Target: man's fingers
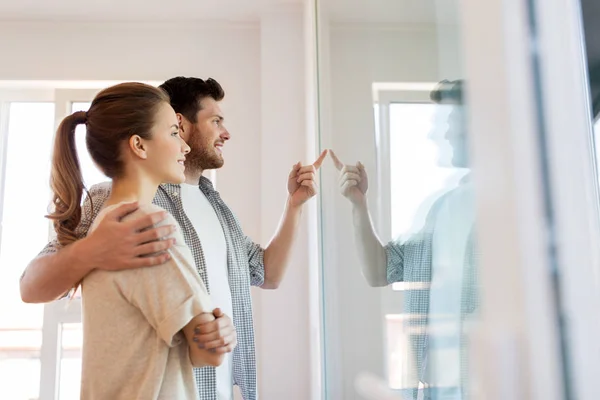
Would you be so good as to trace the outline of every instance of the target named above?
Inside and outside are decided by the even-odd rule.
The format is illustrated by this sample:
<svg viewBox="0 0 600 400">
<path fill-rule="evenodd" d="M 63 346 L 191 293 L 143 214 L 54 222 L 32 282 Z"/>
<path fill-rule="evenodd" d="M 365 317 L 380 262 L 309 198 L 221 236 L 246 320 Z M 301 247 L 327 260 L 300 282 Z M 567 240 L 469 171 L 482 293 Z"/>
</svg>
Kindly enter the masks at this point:
<svg viewBox="0 0 600 400">
<path fill-rule="evenodd" d="M 329 155 L 330 154 L 335 167 L 339 170 L 341 171 L 344 166 L 344 165 L 337 156 L 334 152 L 334 151 L 330 149 L 329 151 Z"/>
<path fill-rule="evenodd" d="M 146 243 L 136 247 L 134 255 L 140 257 L 146 257 L 150 255 L 154 255 L 156 253 L 163 252 L 171 248 L 175 241 L 174 239 L 166 239 L 168 240 L 163 240 Z"/>
<path fill-rule="evenodd" d="M 120 205 L 106 214 L 105 218 L 108 220 L 118 221 L 135 211 L 139 208 L 139 204 L 136 202 L 132 202 L 130 203 L 125 203 Z"/>
<path fill-rule="evenodd" d="M 152 227 L 167 218 L 168 214 L 166 211 L 158 211 L 160 212 L 155 212 L 135 219 L 130 222 L 130 227 L 135 231 L 143 231 L 147 229 Z"/>
<path fill-rule="evenodd" d="M 346 165 L 341 169 L 341 174 L 344 175 L 348 173 L 360 173 L 360 171 L 356 166 Z"/>
<path fill-rule="evenodd" d="M 353 182 L 354 185 L 357 185 L 359 181 L 359 179 L 354 179 L 356 178 L 346 175 L 344 175 L 340 181 L 340 186 L 342 186 L 346 184 L 348 182 Z"/>
<path fill-rule="evenodd" d="M 289 178 L 292 178 L 296 176 L 298 172 L 301 167 L 301 163 L 299 162 L 295 164 L 294 164 L 291 171 L 289 175 Z"/>
<path fill-rule="evenodd" d="M 340 185 L 342 185 L 346 180 L 351 179 L 358 181 L 360 181 L 361 177 L 360 177 L 359 173 L 355 172 L 345 172 L 340 178 Z"/>
<path fill-rule="evenodd" d="M 175 231 L 175 225 L 164 225 L 159 227 L 147 230 L 139 233 L 136 237 L 136 244 L 143 244 L 159 240 L 163 238 L 167 237 Z"/>
<path fill-rule="evenodd" d="M 167 251 L 163 253 L 150 257 L 140 257 L 134 258 L 130 266 L 132 268 L 136 268 L 149 267 L 161 265 L 167 262 L 171 257 Z"/>
<path fill-rule="evenodd" d="M 341 187 L 343 193 L 347 193 L 352 187 L 356 187 L 358 183 L 357 181 L 353 180 L 348 180 L 344 182 Z"/>
<path fill-rule="evenodd" d="M 327 148 L 326 150 L 323 150 L 319 157 L 317 159 L 312 165 L 313 165 L 315 169 L 319 169 L 321 166 L 328 152 Z"/>
<path fill-rule="evenodd" d="M 314 172 L 310 171 L 312 172 L 308 172 L 300 174 L 297 179 L 297 182 L 300 183 L 303 181 L 308 180 L 314 180 L 315 176 Z"/>
<path fill-rule="evenodd" d="M 310 188 L 313 189 L 313 192 L 316 193 L 317 187 L 314 181 L 310 180 L 306 180 L 301 182 L 301 186 L 305 186 Z"/>
</svg>

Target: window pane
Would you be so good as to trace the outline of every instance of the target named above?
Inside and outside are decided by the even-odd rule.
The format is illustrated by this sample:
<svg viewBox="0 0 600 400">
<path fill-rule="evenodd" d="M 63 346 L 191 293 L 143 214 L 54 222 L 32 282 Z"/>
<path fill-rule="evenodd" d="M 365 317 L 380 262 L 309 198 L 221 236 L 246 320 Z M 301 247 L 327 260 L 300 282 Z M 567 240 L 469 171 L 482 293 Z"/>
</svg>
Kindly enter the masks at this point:
<svg viewBox="0 0 600 400">
<path fill-rule="evenodd" d="M 59 400 L 75 400 L 79 399 L 80 393 L 81 369 L 81 355 L 83 338 L 82 323 L 66 323 L 62 325 L 62 340 L 60 364 L 60 375 Z"/>
<path fill-rule="evenodd" d="M 405 103 L 390 104 L 390 157 L 392 237 L 407 236 L 419 231 L 423 226 L 427 212 L 436 199 L 450 188 L 456 187 L 461 178 L 465 176 L 468 170 L 457 168 L 452 165 L 453 150 L 444 136 L 451 107 L 445 105 Z M 410 172 L 419 170 L 418 174 Z"/>
<path fill-rule="evenodd" d="M 41 329 L 43 318 L 43 305 L 28 305 L 21 302 L 19 290 L 19 277 L 29 261 L 34 258 L 47 242 L 50 225 L 47 219 L 42 218 L 47 213 L 50 196 L 49 183 L 49 172 L 54 126 L 54 103 L 12 103 L 10 107 L 8 131 L 6 171 L 4 178 L 4 193 L 2 215 L 2 231 L 0 239 L 0 398 L 22 400 L 38 397 L 40 368 L 39 357 L 41 342 Z"/>
</svg>

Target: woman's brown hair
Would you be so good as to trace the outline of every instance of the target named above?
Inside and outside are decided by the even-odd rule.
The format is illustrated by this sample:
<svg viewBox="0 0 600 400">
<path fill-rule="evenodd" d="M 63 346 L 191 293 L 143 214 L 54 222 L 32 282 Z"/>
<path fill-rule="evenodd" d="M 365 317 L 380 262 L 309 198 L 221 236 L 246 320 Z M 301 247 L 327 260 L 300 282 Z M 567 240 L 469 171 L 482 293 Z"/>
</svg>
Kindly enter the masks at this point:
<svg viewBox="0 0 600 400">
<path fill-rule="evenodd" d="M 77 240 L 76 230 L 81 218 L 81 201 L 85 187 L 76 149 L 75 131 L 78 124 L 85 124 L 87 129 L 86 136 L 86 146 L 92 159 L 104 174 L 110 178 L 119 178 L 123 172 L 123 161 L 121 157 L 122 143 L 135 134 L 145 139 L 150 139 L 152 128 L 155 122 L 155 117 L 161 104 L 169 102 L 168 95 L 161 89 L 145 84 L 132 82 L 119 84 L 103 90 L 97 94 L 87 112 L 79 111 L 65 118 L 60 124 L 56 134 L 53 151 L 50 182 L 53 193 L 53 210 L 47 217 L 52 219 L 59 243 L 65 246 Z"/>
</svg>

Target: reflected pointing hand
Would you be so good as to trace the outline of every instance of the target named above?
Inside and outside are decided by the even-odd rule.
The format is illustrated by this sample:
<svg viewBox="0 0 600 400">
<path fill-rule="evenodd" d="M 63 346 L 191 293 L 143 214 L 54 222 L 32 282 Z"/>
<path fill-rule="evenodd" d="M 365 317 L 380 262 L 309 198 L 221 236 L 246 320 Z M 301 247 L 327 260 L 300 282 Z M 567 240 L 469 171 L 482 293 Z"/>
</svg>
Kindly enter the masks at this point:
<svg viewBox="0 0 600 400">
<path fill-rule="evenodd" d="M 368 189 L 368 177 L 363 164 L 359 162 L 355 165 L 346 165 L 336 155 L 333 150 L 329 150 L 329 153 L 334 164 L 340 173 L 339 183 L 341 193 L 354 204 L 360 204 L 365 202 L 366 197 L 366 193 Z"/>
</svg>

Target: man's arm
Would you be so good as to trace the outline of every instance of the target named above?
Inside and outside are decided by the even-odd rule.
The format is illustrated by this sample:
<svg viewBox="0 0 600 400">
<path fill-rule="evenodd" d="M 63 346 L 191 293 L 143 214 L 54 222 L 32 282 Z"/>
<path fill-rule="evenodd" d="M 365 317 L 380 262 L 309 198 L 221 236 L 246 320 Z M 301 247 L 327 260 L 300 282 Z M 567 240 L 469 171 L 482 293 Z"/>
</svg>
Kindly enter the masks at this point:
<svg viewBox="0 0 600 400">
<path fill-rule="evenodd" d="M 302 206 L 293 205 L 288 198 L 281 221 L 275 234 L 266 248 L 264 252 L 264 267 L 265 273 L 264 282 L 261 287 L 264 289 L 277 289 L 283 279 L 289 260 L 293 243 L 297 233 L 300 220 L 302 213 Z"/>
<path fill-rule="evenodd" d="M 30 262 L 20 279 L 20 289 L 22 301 L 26 303 L 43 303 L 53 301 L 65 296 L 81 279 L 91 271 L 90 260 L 79 255 L 86 253 L 80 248 L 85 246 L 84 239 L 81 240 L 52 253 L 39 256 Z M 48 244 L 46 248 L 59 246 L 55 241 Z"/>
<path fill-rule="evenodd" d="M 388 285 L 387 273 L 388 259 L 387 261 L 386 249 L 376 234 L 368 208 L 366 194 L 368 187 L 368 177 L 364 167 L 360 162 L 356 166 L 348 165 L 344 165 L 338 158 L 332 150 L 329 151 L 335 166 L 340 172 L 340 179 L 339 181 L 341 193 L 352 202 L 352 210 L 354 231 L 354 235 L 361 266 L 361 271 L 368 284 L 373 287 L 381 287 Z"/>
<path fill-rule="evenodd" d="M 317 194 L 316 174 L 327 154 L 327 150 L 324 150 L 314 163 L 310 165 L 302 166 L 300 162 L 294 165 L 288 177 L 288 190 L 289 196 L 279 225 L 275 234 L 265 249 L 264 254 L 264 283 L 260 286 L 264 289 L 274 289 L 278 288 L 284 276 L 289 260 L 293 243 L 297 233 L 304 203 Z"/>
<path fill-rule="evenodd" d="M 364 277 L 369 285 L 373 287 L 382 287 L 388 285 L 387 274 L 387 258 L 385 248 L 375 232 L 369 211 L 365 198 L 364 202 L 353 204 L 353 221 L 355 242 L 360 260 L 361 270 Z"/>
<path fill-rule="evenodd" d="M 21 278 L 20 284 L 21 298 L 25 303 L 41 303 L 53 301 L 63 296 L 95 268 L 117 270 L 158 265 L 167 261 L 170 257 L 165 251 L 173 244 L 173 240 L 158 240 L 172 233 L 174 227 L 170 225 L 147 229 L 166 218 L 167 212 L 157 212 L 123 223 L 122 218 L 137 209 L 137 204 L 133 203 L 119 206 L 107 214 L 90 235 L 63 248 L 55 241 L 48 244 L 42 253 L 29 264 Z M 82 224 L 87 224 L 85 231 L 89 226 L 89 221 L 82 221 Z M 144 257 L 151 253 L 152 257 Z"/>
</svg>

